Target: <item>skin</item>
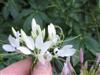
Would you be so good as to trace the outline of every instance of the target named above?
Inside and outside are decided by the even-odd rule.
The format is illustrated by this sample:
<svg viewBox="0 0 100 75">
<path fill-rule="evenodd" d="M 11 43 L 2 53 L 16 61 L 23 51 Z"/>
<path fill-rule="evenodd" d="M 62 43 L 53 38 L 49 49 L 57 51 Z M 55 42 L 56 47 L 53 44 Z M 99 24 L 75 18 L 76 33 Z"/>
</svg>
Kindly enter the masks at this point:
<svg viewBox="0 0 100 75">
<path fill-rule="evenodd" d="M 29 58 L 19 61 L 18 62 L 11 65 L 1 70 L 0 71 L 0 75 L 30 75 L 31 72 L 32 60 L 31 58 Z M 45 62 L 43 65 L 41 62 L 37 62 L 37 63 L 34 68 L 31 75 L 52 75 L 52 68 L 50 62 L 46 61 Z"/>
</svg>

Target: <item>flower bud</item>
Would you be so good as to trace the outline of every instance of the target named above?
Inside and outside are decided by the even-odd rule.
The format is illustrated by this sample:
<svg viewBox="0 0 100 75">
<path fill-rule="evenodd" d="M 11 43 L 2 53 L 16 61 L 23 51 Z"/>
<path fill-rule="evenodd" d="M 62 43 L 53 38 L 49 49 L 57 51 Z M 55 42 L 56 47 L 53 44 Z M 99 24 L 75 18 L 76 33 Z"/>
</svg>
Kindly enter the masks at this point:
<svg viewBox="0 0 100 75">
<path fill-rule="evenodd" d="M 97 55 L 96 62 L 99 63 L 100 61 L 100 53 L 98 54 Z"/>
<path fill-rule="evenodd" d="M 70 75 L 72 73 L 73 69 L 73 68 L 70 62 L 69 63 L 68 61 L 64 63 L 64 65 L 61 75 Z"/>
<path fill-rule="evenodd" d="M 84 61 L 84 55 L 82 47 L 80 50 L 80 61 L 82 65 Z"/>
</svg>

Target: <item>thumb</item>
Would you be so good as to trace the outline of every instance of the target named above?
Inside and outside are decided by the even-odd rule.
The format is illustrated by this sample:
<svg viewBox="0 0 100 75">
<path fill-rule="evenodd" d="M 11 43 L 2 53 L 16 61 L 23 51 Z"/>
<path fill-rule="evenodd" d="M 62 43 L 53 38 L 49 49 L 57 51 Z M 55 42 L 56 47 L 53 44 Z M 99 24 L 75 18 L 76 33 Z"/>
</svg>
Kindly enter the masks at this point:
<svg viewBox="0 0 100 75">
<path fill-rule="evenodd" d="M 34 68 L 32 74 L 33 75 L 52 75 L 52 68 L 50 62 L 46 61 L 44 62 L 46 63 L 41 63 L 39 60 L 38 62 Z"/>
</svg>

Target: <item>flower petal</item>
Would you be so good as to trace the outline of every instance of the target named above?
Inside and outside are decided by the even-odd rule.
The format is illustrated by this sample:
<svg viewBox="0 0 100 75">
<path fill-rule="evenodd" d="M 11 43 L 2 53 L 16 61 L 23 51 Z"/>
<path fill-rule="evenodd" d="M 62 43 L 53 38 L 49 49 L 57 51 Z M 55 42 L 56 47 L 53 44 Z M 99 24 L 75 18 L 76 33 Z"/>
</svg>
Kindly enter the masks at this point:
<svg viewBox="0 0 100 75">
<path fill-rule="evenodd" d="M 73 45 L 66 45 L 62 48 L 63 50 L 68 49 L 73 47 Z"/>
<path fill-rule="evenodd" d="M 50 52 L 47 51 L 44 56 L 47 61 L 51 61 L 52 60 L 52 56 Z"/>
<path fill-rule="evenodd" d="M 32 38 L 34 39 L 38 36 L 37 35 L 36 33 L 31 31 Z"/>
<path fill-rule="evenodd" d="M 57 54 L 59 56 L 64 57 L 68 56 L 66 57 L 71 56 L 75 53 L 75 51 L 77 50 L 73 49 L 69 49 L 65 50 L 59 50 Z"/>
<path fill-rule="evenodd" d="M 32 22 L 32 31 L 36 33 L 37 28 L 37 24 L 35 19 L 33 17 Z"/>
<path fill-rule="evenodd" d="M 35 44 L 36 48 L 41 49 L 41 48 L 43 44 L 43 39 L 41 34 L 39 35 L 38 35 L 35 41 Z"/>
<path fill-rule="evenodd" d="M 44 43 L 41 48 L 41 52 L 44 54 L 50 47 L 52 43 L 51 41 L 48 41 Z"/>
<path fill-rule="evenodd" d="M 36 30 L 38 35 L 42 34 L 41 28 L 40 25 L 37 25 Z"/>
<path fill-rule="evenodd" d="M 49 39 L 53 39 L 56 38 L 56 31 L 54 26 L 51 22 L 50 25 L 49 24 L 48 29 Z"/>
<path fill-rule="evenodd" d="M 9 52 L 13 52 L 17 50 L 12 46 L 8 44 L 4 44 L 2 47 L 5 51 Z"/>
<path fill-rule="evenodd" d="M 26 33 L 21 29 L 21 35 L 23 39 L 26 39 L 27 37 Z"/>
<path fill-rule="evenodd" d="M 62 48 L 63 49 L 58 50 L 57 55 L 63 57 L 68 57 L 74 55 L 74 53 L 77 51 L 73 48 L 72 47 L 71 49 L 72 45 L 67 45 Z"/>
<path fill-rule="evenodd" d="M 40 54 L 38 55 L 38 59 L 41 63 L 45 64 L 45 59 L 42 54 Z"/>
<path fill-rule="evenodd" d="M 42 37 L 45 38 L 45 29 L 43 29 L 42 32 Z"/>
<path fill-rule="evenodd" d="M 32 54 L 32 53 L 28 48 L 24 47 L 21 47 L 17 48 L 20 52 L 27 55 Z"/>
<path fill-rule="evenodd" d="M 20 34 L 18 30 L 17 32 L 12 26 L 12 31 L 15 37 L 18 38 L 19 38 Z"/>
<path fill-rule="evenodd" d="M 29 49 L 34 50 L 34 39 L 33 41 L 32 37 L 26 35 L 26 33 L 22 30 L 21 29 L 21 34 L 24 41 L 26 45 Z"/>
<path fill-rule="evenodd" d="M 15 37 L 16 37 L 16 31 L 12 26 L 12 31 Z"/>
<path fill-rule="evenodd" d="M 19 39 L 16 39 L 10 35 L 9 35 L 8 39 L 10 43 L 13 47 L 19 47 Z"/>
<path fill-rule="evenodd" d="M 32 50 L 34 50 L 35 47 L 33 38 L 30 36 L 29 36 L 26 42 L 27 42 L 27 46 Z"/>
<path fill-rule="evenodd" d="M 16 33 L 16 38 L 20 38 L 18 37 L 21 35 L 18 30 Z"/>
<path fill-rule="evenodd" d="M 32 32 L 38 34 L 38 35 L 41 34 L 42 30 L 41 32 L 41 28 L 40 25 L 37 24 L 35 19 L 33 17 L 32 22 Z"/>
</svg>

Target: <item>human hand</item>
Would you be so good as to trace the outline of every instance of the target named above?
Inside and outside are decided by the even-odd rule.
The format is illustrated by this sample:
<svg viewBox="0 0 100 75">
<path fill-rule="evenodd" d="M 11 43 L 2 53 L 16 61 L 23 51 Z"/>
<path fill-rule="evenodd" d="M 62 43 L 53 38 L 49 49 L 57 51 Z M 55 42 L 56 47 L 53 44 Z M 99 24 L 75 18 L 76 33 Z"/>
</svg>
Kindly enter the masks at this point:
<svg viewBox="0 0 100 75">
<path fill-rule="evenodd" d="M 4 68 L 4 69 L 0 71 L 0 75 L 30 75 L 32 64 L 32 59 L 30 58 L 26 59 L 25 59 L 11 65 L 6 68 Z M 50 62 L 47 62 L 46 60 L 45 64 L 43 64 L 39 62 L 38 61 L 32 72 L 32 75 L 52 75 L 52 70 Z"/>
</svg>

